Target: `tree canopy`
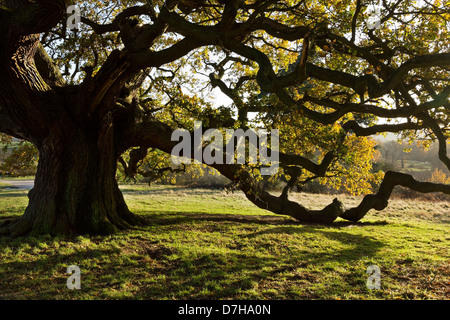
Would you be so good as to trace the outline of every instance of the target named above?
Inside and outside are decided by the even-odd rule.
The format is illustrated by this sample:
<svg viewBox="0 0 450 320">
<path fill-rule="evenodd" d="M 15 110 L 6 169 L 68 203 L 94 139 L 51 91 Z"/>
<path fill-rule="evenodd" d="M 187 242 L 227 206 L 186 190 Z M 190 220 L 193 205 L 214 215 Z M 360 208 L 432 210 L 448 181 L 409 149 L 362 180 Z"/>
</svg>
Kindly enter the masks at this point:
<svg viewBox="0 0 450 320">
<path fill-rule="evenodd" d="M 138 1 L 0 0 L 0 132 L 31 142 L 40 151 L 35 187 L 30 194 L 30 203 L 23 217 L 2 227 L 0 233 L 16 235 L 32 232 L 110 232 L 143 222 L 128 210 L 115 180 L 118 161 L 128 176 L 137 175 L 140 166 L 154 159 L 167 161 L 175 143 L 171 138 L 174 129 L 194 130 L 194 121 L 203 121 L 203 130 L 234 128 L 280 130 L 279 172 L 288 182 L 280 196 L 265 191 L 258 166 L 237 164 L 212 164 L 214 168 L 235 183 L 254 204 L 275 213 L 292 216 L 301 222 L 332 223 L 337 217 L 357 222 L 371 209 L 382 210 L 386 207 L 393 188 L 398 185 L 417 191 L 450 193 L 449 184 L 418 181 L 409 175 L 394 171 L 374 172 L 372 166 L 374 151 L 373 135 L 391 132 L 425 147 L 432 141 L 438 141 L 438 159 L 450 170 L 447 142 L 450 138 L 450 7 L 448 1 L 436 0 L 361 0 L 243 1 L 196 0 Z M 366 195 L 359 206 L 346 209 L 338 199 L 319 210 L 311 210 L 289 199 L 289 190 L 295 186 L 302 186 L 315 179 L 331 186 L 343 186 L 350 192 Z M 80 25 L 71 30 L 69 21 L 75 18 L 67 10 L 67 5 L 77 5 L 81 13 Z"/>
</svg>

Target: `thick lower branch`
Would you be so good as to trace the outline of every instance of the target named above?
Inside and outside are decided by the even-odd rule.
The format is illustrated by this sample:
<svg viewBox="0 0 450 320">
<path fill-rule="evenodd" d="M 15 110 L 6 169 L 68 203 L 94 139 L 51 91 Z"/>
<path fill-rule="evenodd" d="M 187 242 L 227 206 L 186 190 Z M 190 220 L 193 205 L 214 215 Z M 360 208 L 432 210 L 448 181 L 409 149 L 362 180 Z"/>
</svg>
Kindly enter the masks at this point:
<svg viewBox="0 0 450 320">
<path fill-rule="evenodd" d="M 380 211 L 386 208 L 390 197 L 395 186 L 402 186 L 421 193 L 440 192 L 447 194 L 450 194 L 450 185 L 438 184 L 427 182 L 420 182 L 416 180 L 410 175 L 397 172 L 388 171 L 385 175 L 384 179 L 377 193 L 365 196 L 359 206 L 347 210 L 340 215 L 341 218 L 352 221 L 358 221 L 366 215 L 370 209 L 374 209 Z"/>
<path fill-rule="evenodd" d="M 311 223 L 330 224 L 344 212 L 344 207 L 341 202 L 336 199 L 322 210 L 310 210 L 298 203 L 289 200 L 285 194 L 281 194 L 281 196 L 275 196 L 263 190 L 249 172 L 240 166 L 236 165 L 213 165 L 219 172 L 231 180 L 237 183 L 248 199 L 257 206 L 262 209 L 268 210 L 276 214 L 285 215 L 290 216 L 303 223 Z"/>
<path fill-rule="evenodd" d="M 302 222 L 313 223 L 332 223 L 338 216 L 344 212 L 343 206 L 337 199 L 331 204 L 321 210 L 310 210 L 295 202 L 288 200 L 286 196 L 277 197 L 270 194 L 260 188 L 256 180 L 246 171 L 244 166 L 235 164 L 213 164 L 212 167 L 216 168 L 222 175 L 239 184 L 240 189 L 246 194 L 247 198 L 260 208 L 279 214 L 291 216 Z M 168 126 L 160 122 L 153 121 L 140 124 L 135 131 L 133 137 L 126 140 L 134 146 L 141 146 L 157 148 L 167 153 L 171 153 L 172 149 L 177 143 L 171 140 L 172 129 Z M 304 167 L 318 176 L 322 176 L 335 156 L 331 151 L 324 158 L 320 166 L 305 158 L 293 155 L 280 154 L 280 160 L 285 160 L 293 165 L 298 165 Z"/>
<path fill-rule="evenodd" d="M 309 210 L 298 203 L 289 200 L 285 192 L 279 198 L 263 190 L 254 178 L 242 165 L 220 164 L 211 165 L 226 177 L 238 184 L 249 200 L 259 207 L 277 214 L 288 215 L 302 222 L 315 223 L 331 223 L 338 217 L 352 221 L 358 221 L 366 215 L 370 209 L 383 210 L 388 204 L 393 188 L 398 185 L 423 193 L 434 192 L 442 192 L 450 195 L 450 185 L 446 185 L 417 181 L 410 175 L 391 171 L 387 172 L 377 194 L 367 195 L 359 206 L 346 210 L 342 204 L 336 199 L 322 210 Z M 166 152 L 170 153 L 176 142 L 171 141 L 172 128 L 160 122 L 146 122 L 137 127 L 133 137 L 127 140 L 135 146 L 143 145 L 147 147 L 154 147 Z M 308 165 L 301 157 L 297 159 L 295 155 L 280 154 L 280 159 L 283 164 L 287 162 L 293 165 L 298 165 L 320 176 L 324 174 L 334 157 L 334 153 L 328 153 L 320 165 L 312 163 Z"/>
</svg>

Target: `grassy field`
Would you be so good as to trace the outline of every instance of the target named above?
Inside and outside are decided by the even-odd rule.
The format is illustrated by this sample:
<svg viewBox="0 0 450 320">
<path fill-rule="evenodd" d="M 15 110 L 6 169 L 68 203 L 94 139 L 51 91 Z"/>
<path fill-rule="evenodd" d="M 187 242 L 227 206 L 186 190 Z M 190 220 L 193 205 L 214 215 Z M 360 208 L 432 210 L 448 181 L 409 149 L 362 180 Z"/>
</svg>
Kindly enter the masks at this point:
<svg viewBox="0 0 450 320">
<path fill-rule="evenodd" d="M 257 208 L 247 201 L 241 193 L 229 194 L 223 191 L 160 186 L 151 187 L 125 185 L 122 189 L 131 209 L 149 222 L 149 226 L 105 237 L 56 237 L 0 238 L 0 299 L 262 299 L 450 299 L 449 202 L 415 202 L 395 199 L 389 208 L 380 213 L 372 212 L 361 222 L 354 224 L 339 219 L 333 226 L 303 225 L 288 217 L 274 215 Z M 21 215 L 27 203 L 27 191 L 7 190 L 3 184 L 0 188 L 0 220 Z M 321 207 L 332 200 L 332 196 L 301 194 L 296 196 L 307 208 Z M 68 275 L 66 271 L 71 264 L 81 268 L 81 290 L 69 290 L 66 286 Z M 366 283 L 369 276 L 366 272 L 369 265 L 378 265 L 381 271 L 381 289 L 368 290 Z M 356 204 L 361 198 L 339 196 L 347 205 Z"/>
<path fill-rule="evenodd" d="M 4 180 L 11 180 L 15 181 L 28 180 L 34 180 L 35 177 L 33 176 L 24 176 L 14 177 L 6 176 L 2 177 L 0 176 L 1 179 Z"/>
</svg>

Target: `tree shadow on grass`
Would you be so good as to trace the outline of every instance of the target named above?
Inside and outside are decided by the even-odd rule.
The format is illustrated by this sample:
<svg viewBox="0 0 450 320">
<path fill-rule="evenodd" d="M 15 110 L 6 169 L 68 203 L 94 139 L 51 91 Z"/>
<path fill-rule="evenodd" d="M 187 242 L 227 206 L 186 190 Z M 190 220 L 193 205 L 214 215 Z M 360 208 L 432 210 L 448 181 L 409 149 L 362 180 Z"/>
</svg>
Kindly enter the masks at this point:
<svg viewBox="0 0 450 320">
<path fill-rule="evenodd" d="M 0 191 L 5 190 L 14 190 L 18 189 L 18 187 L 11 185 L 0 185 Z"/>
<path fill-rule="evenodd" d="M 276 215 L 248 215 L 226 214 L 201 214 L 197 212 L 184 212 L 171 212 L 170 214 L 152 213 L 146 213 L 142 216 L 149 224 L 168 225 L 174 225 L 184 223 L 189 223 L 199 221 L 224 222 L 229 222 L 246 224 L 267 225 L 313 226 L 317 228 L 332 228 L 341 229 L 339 228 L 385 225 L 390 224 L 385 221 L 364 221 L 360 222 L 342 221 L 336 221 L 329 225 L 310 223 L 302 223 L 288 216 Z"/>
<path fill-rule="evenodd" d="M 309 225 L 302 228 L 285 226 L 267 229 L 253 234 L 249 237 L 255 237 L 273 234 L 307 235 L 309 236 L 314 235 L 323 236 L 331 240 L 339 242 L 346 249 L 342 249 L 325 253 L 318 254 L 314 253 L 306 255 L 308 262 L 317 263 L 323 263 L 331 261 L 349 262 L 363 258 L 370 258 L 376 255 L 379 250 L 385 246 L 383 242 L 371 236 L 347 233 L 344 229 L 338 231 L 326 226 L 313 225 Z"/>
<path fill-rule="evenodd" d="M 25 192 L 22 193 L 18 192 L 9 192 L 5 193 L 0 193 L 0 199 L 3 198 L 11 198 L 22 197 L 26 197 L 27 195 L 27 193 Z"/>
<path fill-rule="evenodd" d="M 147 220 L 153 224 L 173 227 L 183 233 L 182 224 L 209 221 L 219 224 L 230 223 L 259 227 L 247 229 L 241 234 L 230 237 L 223 244 L 221 239 L 212 237 L 204 246 L 218 249 L 201 251 L 197 248 L 180 249 L 169 242 L 158 244 L 152 242 L 159 233 L 168 232 L 163 228 L 150 231 L 144 227 L 136 231 L 136 235 L 128 237 L 129 241 L 137 241 L 141 250 L 134 252 L 137 247 L 132 247 L 129 256 L 122 259 L 127 250 L 107 245 L 106 249 L 78 248 L 72 253 L 64 253 L 64 247 L 32 253 L 34 248 L 44 248 L 57 243 L 77 241 L 73 239 L 56 239 L 48 237 L 28 237 L 10 240 L 0 240 L 0 245 L 9 247 L 14 252 L 21 252 L 14 261 L 0 260 L 0 283 L 6 283 L 0 292 L 0 298 L 37 298 L 41 299 L 89 297 L 108 298 L 131 284 L 136 287 L 133 291 L 135 299 L 232 299 L 241 298 L 243 292 L 257 291 L 259 287 L 277 288 L 284 298 L 298 298 L 298 295 L 290 295 L 288 287 L 321 281 L 322 277 L 306 268 L 317 265 L 318 270 L 323 270 L 325 264 L 357 264 L 359 259 L 372 259 L 385 244 L 373 237 L 350 233 L 346 227 L 350 224 L 342 223 L 337 226 L 302 225 L 294 220 L 282 216 L 264 215 L 241 216 L 222 214 L 199 214 L 183 212 L 169 215 L 153 214 L 146 215 Z M 304 238 L 320 236 L 338 243 L 334 250 L 323 250 L 297 244 L 290 247 L 289 243 L 279 247 L 280 252 L 270 252 L 278 235 L 299 235 Z M 70 265 L 79 265 L 82 273 L 82 291 L 71 291 L 66 288 L 67 275 L 65 268 Z M 305 293 L 303 298 L 318 298 L 311 293 Z M 31 249 L 22 250 L 24 245 L 29 245 Z M 148 279 L 160 276 L 158 281 Z"/>
<path fill-rule="evenodd" d="M 0 227 L 6 226 L 8 224 L 20 218 L 20 215 L 2 215 L 1 211 L 0 213 Z"/>
<path fill-rule="evenodd" d="M 188 212 L 185 211 L 181 212 L 171 212 L 170 214 L 148 213 L 142 216 L 150 225 L 176 225 L 184 223 L 189 223 L 201 221 L 222 222 L 242 223 L 251 224 L 264 225 L 271 224 L 276 225 L 281 224 L 285 225 L 288 224 L 296 225 L 299 223 L 287 217 L 268 215 L 247 215 L 225 214 L 203 214 L 196 212 Z"/>
<path fill-rule="evenodd" d="M 240 216 L 221 214 L 207 214 L 181 213 L 170 217 L 158 215 L 148 217 L 153 223 L 176 228 L 179 224 L 181 232 L 183 224 L 202 221 L 239 223 L 243 225 L 258 225 L 254 233 L 248 228 L 241 235 L 225 238 L 226 250 L 219 239 L 216 245 L 220 248 L 215 252 L 208 251 L 202 254 L 186 252 L 173 269 L 163 271 L 166 276 L 165 289 L 173 293 L 176 298 L 183 299 L 240 299 L 243 292 L 248 292 L 257 291 L 259 287 L 277 288 L 282 291 L 283 298 L 298 298 L 298 295 L 289 293 L 289 287 L 299 285 L 308 286 L 309 282 L 320 281 L 321 276 L 308 270 L 308 266 L 322 270 L 335 266 L 342 269 L 349 265 L 356 265 L 356 275 L 350 272 L 339 275 L 345 281 L 351 281 L 364 288 L 364 283 L 358 280 L 358 274 L 365 274 L 365 266 L 360 266 L 361 262 L 373 259 L 386 244 L 372 236 L 351 233 L 347 227 L 354 225 L 363 226 L 384 225 L 384 222 L 348 223 L 343 221 L 331 226 L 304 224 L 278 216 Z M 165 292 L 157 287 L 144 287 L 138 294 L 144 297 L 155 299 Z M 275 241 L 280 241 L 280 235 L 298 236 L 290 246 L 288 241 L 278 245 Z M 320 239 L 328 239 L 329 246 L 335 244 L 336 248 L 323 248 Z M 314 294 L 306 293 L 302 298 L 317 298 Z M 199 232 L 208 232 L 207 228 L 199 227 Z M 306 239 L 311 239 L 312 247 L 310 247 Z M 215 245 L 209 243 L 204 246 Z"/>
<path fill-rule="evenodd" d="M 114 269 L 113 267 L 100 269 L 96 266 L 89 266 L 91 260 L 95 259 L 100 262 L 106 257 L 119 254 L 120 249 L 92 249 L 78 250 L 74 253 L 62 254 L 55 250 L 51 254 L 33 255 L 29 252 L 37 248 L 36 243 L 51 243 L 42 239 L 37 239 L 21 238 L 8 244 L 12 251 L 18 250 L 25 245 L 31 245 L 32 249 L 16 255 L 17 258 L 13 261 L 0 260 L 0 282 L 2 285 L 0 292 L 0 299 L 61 299 L 81 297 L 86 291 L 95 290 L 99 291 L 108 286 L 108 282 L 98 279 L 101 273 L 111 273 Z M 72 275 L 67 273 L 67 268 L 72 265 L 79 266 L 81 270 L 82 290 L 69 290 L 67 287 L 67 279 Z"/>
<path fill-rule="evenodd" d="M 253 253 L 246 248 L 225 253 L 220 252 L 198 255 L 187 255 L 172 268 L 163 270 L 165 276 L 164 287 L 157 286 L 143 286 L 138 294 L 142 297 L 150 299 L 169 298 L 171 295 L 177 299 L 238 299 L 245 298 L 260 299 L 264 288 L 277 290 L 282 299 L 295 299 L 299 296 L 288 291 L 292 288 L 301 286 L 308 288 L 312 283 L 324 281 L 324 274 L 333 272 L 326 264 L 344 268 L 345 265 L 358 264 L 358 260 L 362 258 L 367 259 L 374 256 L 379 249 L 383 247 L 383 243 L 368 237 L 354 236 L 341 237 L 329 232 L 319 231 L 331 239 L 339 241 L 346 245 L 351 244 L 351 248 L 339 249 L 325 253 L 292 249 L 285 255 L 260 257 L 261 251 Z M 364 282 L 359 283 L 358 275 L 365 273 L 365 266 L 357 266 L 350 272 L 341 275 L 343 281 L 350 281 L 364 290 Z M 319 298 L 312 293 L 305 291 L 303 298 Z"/>
</svg>

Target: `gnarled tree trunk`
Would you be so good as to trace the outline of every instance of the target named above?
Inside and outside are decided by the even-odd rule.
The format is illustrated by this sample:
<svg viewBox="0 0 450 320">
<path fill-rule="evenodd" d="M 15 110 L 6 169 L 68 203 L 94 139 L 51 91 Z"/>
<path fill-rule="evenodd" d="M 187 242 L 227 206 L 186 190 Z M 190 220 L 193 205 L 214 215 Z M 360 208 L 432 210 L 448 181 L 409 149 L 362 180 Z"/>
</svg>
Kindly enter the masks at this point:
<svg viewBox="0 0 450 320">
<path fill-rule="evenodd" d="M 61 19 L 65 13 L 66 1 L 41 1 L 37 3 L 25 1 L 7 0 L 8 10 L 0 9 L 0 116 L 2 132 L 8 133 L 18 138 L 25 139 L 35 144 L 39 150 L 39 161 L 34 187 L 29 194 L 29 203 L 22 218 L 0 227 L 0 233 L 9 235 L 75 233 L 105 234 L 129 227 L 142 221 L 128 210 L 115 178 L 117 161 L 119 154 L 115 141 L 115 129 L 112 111 L 96 112 L 97 106 L 113 105 L 125 77 L 122 71 L 124 60 L 122 56 L 112 54 L 107 67 L 116 71 L 105 76 L 101 72 L 96 85 L 60 86 L 63 81 L 58 74 L 48 70 L 55 70 L 45 53 L 35 60 L 36 52 L 42 50 L 37 32 L 49 29 Z M 36 21 L 29 23 L 33 17 Z"/>
<path fill-rule="evenodd" d="M 334 124 L 346 114 L 360 113 L 388 118 L 407 118 L 408 122 L 363 127 L 352 119 L 341 126 L 346 133 L 352 131 L 360 137 L 382 132 L 430 129 L 439 141 L 439 157 L 450 170 L 450 159 L 447 155 L 446 121 L 433 118 L 428 112 L 442 112 L 450 94 L 450 87 L 446 87 L 438 95 L 431 86 L 424 98 L 428 95 L 434 99 L 418 105 L 409 92 L 419 84 L 414 81 L 406 85 L 406 75 L 415 68 L 450 66 L 450 53 L 425 54 L 411 58 L 396 69 L 383 63 L 396 57 L 395 50 L 388 49 L 386 58 L 379 58 L 378 46 L 360 47 L 322 26 L 289 26 L 267 17 L 272 2 L 265 3 L 244 23 L 237 18 L 239 10 L 248 10 L 241 1 L 221 1 L 224 7 L 222 16 L 216 25 L 197 24 L 173 11 L 177 3 L 187 12 L 203 5 L 187 6 L 185 1 L 168 1 L 155 13 L 151 6 L 137 6 L 118 14 L 111 23 L 101 25 L 86 18 L 84 22 L 100 35 L 106 32 L 119 32 L 125 48 L 112 51 L 95 75 L 92 67 L 82 84 L 66 85 L 62 76 L 39 42 L 39 33 L 51 30 L 66 14 L 66 8 L 73 0 L 0 0 L 0 132 L 33 142 L 39 150 L 40 158 L 34 189 L 29 194 L 29 204 L 23 217 L 0 228 L 0 234 L 108 233 L 139 223 L 140 219 L 129 212 L 115 179 L 117 160 L 122 152 L 132 147 L 139 147 L 143 155 L 149 147 L 170 153 L 174 144 L 171 138 L 172 128 L 152 117 L 152 111 L 140 103 L 134 94 L 145 78 L 145 69 L 159 67 L 183 57 L 193 50 L 205 46 L 221 47 L 229 59 L 236 54 L 259 66 L 255 79 L 262 91 L 274 94 L 286 108 L 278 111 L 297 110 L 310 119 L 322 124 Z M 422 192 L 443 192 L 450 195 L 450 185 L 415 181 L 414 177 L 389 171 L 376 194 L 366 196 L 358 207 L 347 209 L 337 200 L 320 210 L 310 210 L 288 199 L 288 188 L 278 197 L 263 190 L 248 172 L 241 172 L 239 166 L 216 165 L 216 169 L 238 184 L 249 200 L 259 207 L 279 214 L 292 216 L 301 222 L 331 223 L 338 217 L 357 222 L 371 209 L 381 210 L 386 207 L 393 188 L 398 185 Z M 303 40 L 303 47 L 299 62 L 291 73 L 277 75 L 269 57 L 246 41 L 252 33 L 261 30 L 276 38 L 291 41 Z M 348 47 L 375 69 L 380 69 L 376 76 L 364 74 L 357 75 L 316 65 L 308 57 L 309 37 L 316 47 L 333 44 L 332 54 L 348 55 Z M 286 89 L 303 83 L 309 77 L 355 91 L 343 104 L 332 99 L 311 97 L 307 94 L 297 101 Z M 224 69 L 220 62 L 214 69 L 220 75 L 210 74 L 211 85 L 220 89 L 232 99 L 240 110 L 239 119 L 245 121 L 245 111 L 266 112 L 267 106 L 247 105 L 234 93 L 250 77 L 242 76 L 233 90 L 220 79 Z M 280 153 L 280 162 L 287 167 L 303 168 L 317 177 L 324 177 L 336 155 L 329 151 L 320 164 L 298 155 Z M 387 109 L 366 103 L 364 97 L 379 98 L 388 93 L 400 99 L 396 109 Z M 183 39 L 168 47 L 156 51 L 154 44 L 166 32 L 176 32 Z M 151 15 L 152 24 L 139 25 L 129 16 Z M 308 108 L 306 102 L 335 111 L 323 113 Z M 360 96 L 360 103 L 350 102 L 352 97 Z M 354 27 L 352 36 L 354 41 L 356 35 Z M 390 47 L 386 42 L 382 51 Z"/>
<path fill-rule="evenodd" d="M 69 122 L 61 122 L 53 126 L 48 134 L 39 145 L 39 151 L 40 155 L 34 188 L 29 192 L 29 204 L 22 218 L 17 221 L 12 222 L 4 228 L 2 233 L 8 233 L 14 236 L 25 234 L 45 234 L 74 233 L 105 234 L 130 227 L 142 221 L 129 211 L 117 184 L 115 176 L 118 156 L 114 149 L 112 118 L 108 115 L 97 127 L 85 128 Z"/>
</svg>

